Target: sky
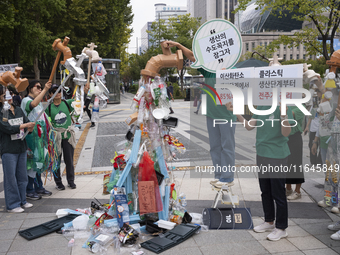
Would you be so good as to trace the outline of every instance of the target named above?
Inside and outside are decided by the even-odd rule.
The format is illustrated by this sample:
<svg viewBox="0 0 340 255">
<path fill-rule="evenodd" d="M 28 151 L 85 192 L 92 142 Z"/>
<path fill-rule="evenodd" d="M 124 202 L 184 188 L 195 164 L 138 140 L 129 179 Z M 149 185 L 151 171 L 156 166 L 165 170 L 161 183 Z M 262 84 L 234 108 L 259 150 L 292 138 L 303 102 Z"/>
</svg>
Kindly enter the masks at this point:
<svg viewBox="0 0 340 255">
<path fill-rule="evenodd" d="M 147 22 L 155 20 L 155 9 L 154 4 L 161 3 L 171 6 L 187 6 L 187 0 L 131 0 L 130 2 L 132 6 L 132 11 L 134 15 L 132 26 L 134 31 L 130 40 L 128 51 L 130 53 L 136 53 L 136 37 L 138 37 L 138 47 L 141 43 L 140 37 L 141 39 L 141 29 Z"/>
</svg>

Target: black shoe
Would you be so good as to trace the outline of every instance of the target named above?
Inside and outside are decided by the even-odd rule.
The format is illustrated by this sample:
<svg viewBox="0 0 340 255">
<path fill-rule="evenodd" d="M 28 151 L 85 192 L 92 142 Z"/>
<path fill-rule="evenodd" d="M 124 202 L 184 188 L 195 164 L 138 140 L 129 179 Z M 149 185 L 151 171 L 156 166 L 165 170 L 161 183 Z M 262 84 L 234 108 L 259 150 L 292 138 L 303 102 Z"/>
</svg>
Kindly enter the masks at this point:
<svg viewBox="0 0 340 255">
<path fill-rule="evenodd" d="M 44 189 L 40 191 L 37 191 L 37 195 L 38 194 L 42 196 L 51 196 L 52 194 L 53 193 L 45 189 Z"/>
<path fill-rule="evenodd" d="M 76 189 L 76 184 L 72 183 L 67 185 L 69 186 L 67 187 L 70 187 L 72 189 Z"/>
<path fill-rule="evenodd" d="M 33 200 L 38 200 L 42 198 L 41 195 L 40 195 L 36 193 L 27 193 L 26 195 L 26 199 Z"/>
<path fill-rule="evenodd" d="M 56 187 L 56 189 L 60 191 L 65 190 L 65 186 L 62 184 L 58 184 Z"/>
<path fill-rule="evenodd" d="M 95 123 L 93 121 L 90 126 L 90 128 L 93 127 L 95 127 Z"/>
<path fill-rule="evenodd" d="M 198 111 L 193 112 L 196 114 L 198 114 Z"/>
<path fill-rule="evenodd" d="M 175 111 L 171 111 L 170 114 L 173 114 L 174 112 Z"/>
</svg>

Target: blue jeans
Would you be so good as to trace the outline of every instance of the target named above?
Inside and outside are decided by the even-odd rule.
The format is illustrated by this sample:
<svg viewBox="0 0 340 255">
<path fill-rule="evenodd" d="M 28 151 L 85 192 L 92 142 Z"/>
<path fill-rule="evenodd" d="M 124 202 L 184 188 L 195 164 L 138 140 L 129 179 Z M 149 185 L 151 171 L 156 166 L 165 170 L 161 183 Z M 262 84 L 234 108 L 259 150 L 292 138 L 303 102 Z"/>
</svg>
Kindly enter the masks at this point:
<svg viewBox="0 0 340 255">
<path fill-rule="evenodd" d="M 198 112 L 200 108 L 201 104 L 201 100 L 202 99 L 198 100 L 197 106 L 197 110 L 196 111 Z"/>
<path fill-rule="evenodd" d="M 283 172 L 275 173 L 262 173 L 260 169 L 259 176 L 259 186 L 260 184 L 262 202 L 265 219 L 265 222 L 272 222 L 276 219 L 275 226 L 279 229 L 286 229 L 288 226 L 288 208 L 285 190 L 285 180 Z M 288 157 L 281 159 L 277 159 L 262 157 L 257 154 L 257 166 L 260 168 L 260 166 L 288 166 Z M 274 200 L 276 205 L 276 214 L 275 209 Z"/>
<path fill-rule="evenodd" d="M 4 185 L 5 201 L 7 210 L 11 210 L 20 206 L 26 204 L 26 188 L 28 180 L 27 179 L 27 172 L 26 168 L 27 156 L 27 151 L 23 152 L 25 153 L 15 154 L 6 153 L 2 155 L 2 160 L 4 177 Z"/>
<path fill-rule="evenodd" d="M 235 164 L 235 124 L 231 127 L 229 123 L 225 124 L 218 124 L 213 127 L 213 119 L 207 116 L 207 126 L 209 137 L 210 149 L 210 153 L 215 171 L 215 178 L 222 182 L 232 182 L 234 179 L 234 172 L 231 171 Z"/>
<path fill-rule="evenodd" d="M 323 165 L 324 164 L 326 164 L 327 149 L 328 148 L 321 148 L 320 146 L 320 152 Z"/>
<path fill-rule="evenodd" d="M 26 192 L 27 190 L 27 194 L 34 193 L 38 191 L 44 191 L 43 185 L 41 177 L 41 174 L 36 174 L 36 178 L 31 178 L 33 177 L 28 176 L 28 182 Z"/>
</svg>

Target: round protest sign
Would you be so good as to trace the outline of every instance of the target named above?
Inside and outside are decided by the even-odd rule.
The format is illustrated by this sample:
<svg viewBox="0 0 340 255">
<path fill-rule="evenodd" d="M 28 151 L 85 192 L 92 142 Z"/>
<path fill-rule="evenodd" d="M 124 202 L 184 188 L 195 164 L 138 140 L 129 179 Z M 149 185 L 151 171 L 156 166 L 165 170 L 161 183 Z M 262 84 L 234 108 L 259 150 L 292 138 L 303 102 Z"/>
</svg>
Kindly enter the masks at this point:
<svg viewBox="0 0 340 255">
<path fill-rule="evenodd" d="M 215 19 L 206 22 L 199 28 L 195 35 L 192 47 L 196 62 L 190 66 L 193 68 L 199 68 L 201 67 L 210 72 L 216 73 L 216 70 L 227 69 L 232 68 L 238 61 L 241 55 L 242 49 L 242 40 L 241 35 L 237 28 L 233 24 L 226 20 L 220 19 Z"/>
</svg>

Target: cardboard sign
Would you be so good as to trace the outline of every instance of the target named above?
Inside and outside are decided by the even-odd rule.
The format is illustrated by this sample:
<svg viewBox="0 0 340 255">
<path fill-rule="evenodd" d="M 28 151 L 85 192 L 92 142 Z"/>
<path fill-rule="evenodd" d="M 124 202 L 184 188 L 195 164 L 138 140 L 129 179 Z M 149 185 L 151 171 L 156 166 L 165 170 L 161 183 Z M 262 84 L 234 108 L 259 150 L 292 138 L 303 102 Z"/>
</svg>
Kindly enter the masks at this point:
<svg viewBox="0 0 340 255">
<path fill-rule="evenodd" d="M 281 100 L 281 91 L 280 93 L 282 87 L 289 88 L 303 88 L 303 64 L 298 64 L 294 65 L 276 66 L 263 67 L 255 68 L 255 74 L 253 88 L 253 105 L 272 105 L 272 99 L 273 97 L 272 88 L 278 88 L 278 102 L 282 101 Z M 287 93 L 285 98 L 293 99 L 297 99 L 302 97 L 301 93 Z"/>
<path fill-rule="evenodd" d="M 247 91 L 253 81 L 255 75 L 254 71 L 256 70 L 253 68 L 244 68 L 240 69 L 234 69 L 222 70 L 218 70 L 216 74 L 216 80 L 218 84 L 215 87 L 216 91 L 220 97 L 223 105 L 229 102 L 232 102 L 233 96 L 230 90 L 226 89 L 224 85 L 232 85 L 236 87 L 237 87 L 243 91 L 245 102 L 247 105 Z"/>
<path fill-rule="evenodd" d="M 15 72 L 15 67 L 18 67 L 18 64 L 7 64 L 5 65 L 0 65 L 0 74 L 5 72 L 8 71 Z"/>
<path fill-rule="evenodd" d="M 138 184 L 139 204 L 140 211 L 140 215 L 148 213 L 153 213 L 157 212 L 156 206 L 155 193 L 155 189 L 154 187 L 155 185 L 153 181 L 139 181 Z"/>
<path fill-rule="evenodd" d="M 237 28 L 229 21 L 222 19 L 214 19 L 206 22 L 199 28 L 195 35 L 192 47 L 196 62 L 190 66 L 193 68 L 199 68 L 201 67 L 210 72 L 216 73 L 216 70 L 228 69 L 234 66 L 238 61 L 241 55 L 242 49 L 242 40 L 241 35 Z"/>
<path fill-rule="evenodd" d="M 277 87 L 278 91 L 277 95 L 279 103 L 281 100 L 281 88 L 303 88 L 303 64 L 295 64 L 297 65 L 274 66 L 253 68 L 255 67 L 225 70 L 218 70 L 216 74 L 216 80 L 217 84 L 215 86 L 216 91 L 219 95 L 223 104 L 233 101 L 233 95 L 224 85 L 232 85 L 242 90 L 245 104 L 248 105 L 248 89 L 252 88 L 253 105 L 261 106 L 272 105 L 273 94 L 272 89 Z M 297 99 L 302 98 L 302 93 L 296 93 L 288 92 L 285 96 L 289 99 Z"/>
</svg>

